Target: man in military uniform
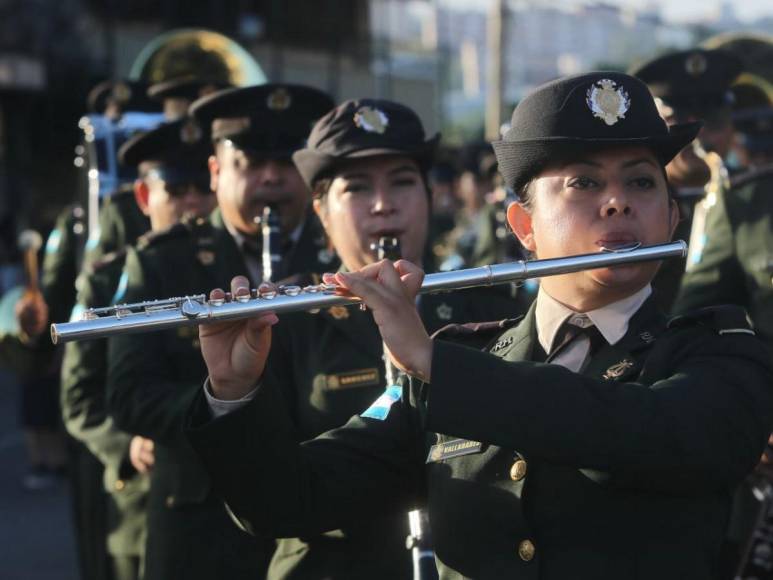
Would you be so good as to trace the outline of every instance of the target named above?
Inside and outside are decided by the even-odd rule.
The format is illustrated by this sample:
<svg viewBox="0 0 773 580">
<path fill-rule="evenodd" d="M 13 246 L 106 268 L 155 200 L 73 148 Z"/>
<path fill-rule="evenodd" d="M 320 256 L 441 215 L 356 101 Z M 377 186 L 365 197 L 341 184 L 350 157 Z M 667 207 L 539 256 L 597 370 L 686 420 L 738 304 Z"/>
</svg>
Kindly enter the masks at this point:
<svg viewBox="0 0 773 580">
<path fill-rule="evenodd" d="M 106 542 L 116 580 L 135 580 L 140 577 L 146 532 L 145 502 L 149 485 L 148 472 L 152 466 L 152 441 L 121 431 L 107 413 L 105 387 L 107 368 L 107 342 L 101 340 L 68 343 L 66 347 L 62 371 L 62 410 L 66 428 L 73 437 L 85 444 L 104 466 L 104 486 L 111 499 L 107 516 L 109 523 L 107 537 L 94 538 L 95 542 Z M 182 119 L 131 139 L 119 150 L 119 160 L 126 165 L 139 168 L 139 177 L 135 185 L 135 195 L 140 211 L 149 217 L 152 232 L 162 232 L 183 218 L 192 219 L 206 216 L 215 208 L 215 197 L 209 186 L 207 163 L 211 150 L 211 142 L 207 133 L 191 120 Z M 127 251 L 125 247 L 105 256 L 82 272 L 74 317 L 88 308 L 107 306 L 115 298 Z M 147 234 L 142 244 L 153 234 Z"/>
<path fill-rule="evenodd" d="M 317 262 L 325 243 L 309 206 L 310 195 L 290 159 L 292 152 L 303 145 L 313 122 L 334 106 L 328 95 L 305 86 L 268 84 L 221 91 L 195 102 L 191 110 L 202 123 L 211 123 L 215 154 L 209 159 L 210 181 L 220 207 L 206 220 L 187 221 L 149 238 L 128 253 L 117 301 L 131 302 L 201 293 L 240 272 L 249 271 L 254 286 L 262 280 L 257 219 L 269 203 L 281 214 L 283 274 L 321 271 L 331 266 Z M 251 579 L 263 577 L 274 542 L 251 537 L 234 526 L 199 463 L 182 436 L 182 414 L 189 400 L 195 395 L 205 372 L 195 328 L 188 327 L 141 336 L 118 337 L 110 341 L 108 401 L 118 427 L 153 440 L 155 456 L 148 502 L 148 527 L 145 580 L 165 580 L 207 578 Z"/>
<path fill-rule="evenodd" d="M 693 146 L 685 148 L 666 168 L 670 184 L 673 188 L 679 208 L 681 219 L 675 235 L 676 239 L 690 240 L 691 253 L 700 245 L 700 235 L 707 205 L 712 203 L 714 192 L 726 186 L 727 171 L 723 161 L 730 151 L 734 136 L 732 117 L 732 98 L 731 85 L 741 72 L 743 63 L 733 54 L 719 50 L 693 49 L 667 54 L 647 62 L 633 69 L 631 73 L 644 81 L 656 98 L 662 117 L 670 124 L 701 120 L 704 124 Z M 653 284 L 661 306 L 667 312 L 672 306 L 683 271 L 695 257 L 691 254 L 685 261 L 676 260 L 664 265 Z"/>
<path fill-rule="evenodd" d="M 746 172 L 733 176 L 729 191 L 720 191 L 707 214 L 703 245 L 694 262 L 685 274 L 674 309 L 678 313 L 721 303 L 738 304 L 746 309 L 758 335 L 766 342 L 773 360 L 773 233 L 770 226 L 773 214 L 773 109 L 769 104 L 748 112 L 736 121 L 741 143 L 755 162 Z M 738 562 L 749 539 L 761 506 L 753 493 L 761 473 L 753 477 L 738 489 L 725 548 L 723 578 L 732 578 L 737 570 Z"/>
<path fill-rule="evenodd" d="M 756 463 L 773 420 L 773 366 L 739 309 L 731 306 L 698 312 L 668 322 L 651 298 L 651 281 L 659 265 L 649 262 L 543 277 L 535 305 L 519 323 L 454 327 L 441 339 L 430 340 L 413 306 L 424 272 L 408 261 L 383 261 L 326 279 L 363 299 L 376 321 L 392 361 L 412 378 L 387 388 L 369 408 L 343 426 L 299 444 L 280 393 L 286 376 L 274 365 L 271 329 L 278 321 L 275 314 L 199 327 L 209 375 L 189 410 L 187 435 L 234 513 L 257 533 L 284 537 L 360 523 L 414 505 L 427 505 L 441 578 L 576 580 L 655 578 L 662 580 L 704 580 L 716 576 L 716 553 L 726 524 L 730 491 Z M 664 176 L 664 165 L 699 132 L 696 123 L 666 127 L 645 84 L 623 73 L 597 72 L 552 81 L 522 100 L 513 114 L 512 129 L 494 146 L 503 176 L 522 201 L 508 207 L 508 222 L 526 248 L 540 260 L 602 251 L 637 242 L 646 245 L 666 242 L 679 219 Z M 232 297 L 248 292 L 245 278 L 231 280 Z M 214 290 L 211 298 L 226 299 L 223 290 Z"/>
</svg>

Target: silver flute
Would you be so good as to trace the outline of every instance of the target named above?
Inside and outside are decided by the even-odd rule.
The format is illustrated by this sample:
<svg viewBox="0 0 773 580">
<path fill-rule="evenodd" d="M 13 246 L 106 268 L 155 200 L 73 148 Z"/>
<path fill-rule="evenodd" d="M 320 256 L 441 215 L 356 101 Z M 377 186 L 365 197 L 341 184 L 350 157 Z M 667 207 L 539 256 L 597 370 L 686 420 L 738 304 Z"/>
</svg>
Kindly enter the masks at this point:
<svg viewBox="0 0 773 580">
<path fill-rule="evenodd" d="M 296 286 L 281 286 L 268 291 L 252 290 L 250 294 L 227 300 L 208 300 L 206 294 L 89 309 L 83 315 L 81 320 L 51 324 L 51 337 L 54 344 L 80 340 L 103 338 L 117 335 L 153 331 L 254 317 L 269 312 L 279 314 L 297 311 L 312 311 L 330 307 L 360 304 L 361 299 L 344 294 L 337 285 L 322 284 L 303 288 Z M 421 294 L 433 293 L 514 282 L 593 269 L 686 256 L 688 246 L 683 240 L 643 247 L 639 243 L 595 253 L 559 258 L 505 263 L 447 272 L 434 273 L 426 276 L 420 289 Z"/>
</svg>

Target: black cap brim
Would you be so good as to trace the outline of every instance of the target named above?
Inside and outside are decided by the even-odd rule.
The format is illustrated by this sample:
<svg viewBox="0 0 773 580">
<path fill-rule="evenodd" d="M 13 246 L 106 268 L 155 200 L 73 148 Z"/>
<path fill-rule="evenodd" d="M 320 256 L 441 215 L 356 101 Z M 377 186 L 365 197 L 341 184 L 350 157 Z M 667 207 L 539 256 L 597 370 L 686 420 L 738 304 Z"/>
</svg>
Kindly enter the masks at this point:
<svg viewBox="0 0 773 580">
<path fill-rule="evenodd" d="M 348 161 L 380 156 L 402 156 L 416 160 L 422 170 L 428 170 L 433 161 L 435 152 L 441 136 L 437 134 L 424 142 L 422 146 L 414 149 L 372 148 L 353 151 L 341 156 L 335 156 L 323 153 L 313 149 L 301 149 L 292 154 L 292 159 L 307 186 L 311 189 L 316 181 L 327 176 L 338 167 Z"/>
<path fill-rule="evenodd" d="M 497 141 L 492 143 L 498 162 L 500 173 L 503 177 L 507 186 L 517 191 L 531 179 L 540 173 L 549 162 L 558 157 L 585 151 L 592 151 L 613 147 L 636 146 L 646 147 L 652 150 L 665 167 L 679 152 L 696 138 L 702 126 L 700 122 L 673 125 L 669 129 L 669 134 L 635 138 L 587 139 L 563 137 L 524 141 Z"/>
</svg>

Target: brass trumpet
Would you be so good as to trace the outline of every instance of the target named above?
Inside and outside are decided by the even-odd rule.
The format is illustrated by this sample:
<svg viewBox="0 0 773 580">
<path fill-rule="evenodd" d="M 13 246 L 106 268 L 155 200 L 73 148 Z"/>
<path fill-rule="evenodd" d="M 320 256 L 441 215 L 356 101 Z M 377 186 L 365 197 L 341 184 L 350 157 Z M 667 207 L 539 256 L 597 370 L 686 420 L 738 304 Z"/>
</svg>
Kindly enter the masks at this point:
<svg viewBox="0 0 773 580">
<path fill-rule="evenodd" d="M 51 337 L 55 344 L 79 340 L 102 338 L 116 335 L 168 329 L 212 322 L 248 318 L 267 312 L 282 313 L 314 310 L 336 306 L 357 304 L 361 302 L 359 298 L 341 294 L 335 285 L 320 284 L 303 288 L 296 286 L 285 286 L 269 292 L 252 291 L 250 296 L 239 297 L 231 301 L 207 299 L 205 294 L 86 310 L 81 320 L 51 325 Z M 421 294 L 433 293 L 522 281 L 527 279 L 571 273 L 585 270 L 686 256 L 687 246 L 683 240 L 669 243 L 643 247 L 638 243 L 597 253 L 542 260 L 519 261 L 427 275 L 420 290 Z"/>
</svg>

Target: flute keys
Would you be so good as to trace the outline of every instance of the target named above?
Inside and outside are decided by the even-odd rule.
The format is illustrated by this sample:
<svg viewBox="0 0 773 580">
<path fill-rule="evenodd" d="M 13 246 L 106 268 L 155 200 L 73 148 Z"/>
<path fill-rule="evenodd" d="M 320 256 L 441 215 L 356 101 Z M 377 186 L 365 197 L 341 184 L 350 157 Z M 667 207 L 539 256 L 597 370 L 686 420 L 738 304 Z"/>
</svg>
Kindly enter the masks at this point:
<svg viewBox="0 0 773 580">
<path fill-rule="evenodd" d="M 259 297 L 265 299 L 270 299 L 268 300 L 275 298 L 278 294 L 276 290 L 272 288 L 268 288 L 264 289 L 259 289 Z"/>
<path fill-rule="evenodd" d="M 235 300 L 240 303 L 244 303 L 248 302 L 251 298 L 252 297 L 248 294 L 243 294 L 245 295 L 240 295 L 235 297 Z"/>
<path fill-rule="evenodd" d="M 213 299 L 209 300 L 209 304 L 213 306 L 221 306 L 225 303 L 225 299 L 221 298 L 217 299 Z"/>
<path fill-rule="evenodd" d="M 302 291 L 301 287 L 297 286 L 286 286 L 282 288 L 284 294 L 288 296 L 293 297 L 298 296 L 301 292 Z"/>
</svg>

